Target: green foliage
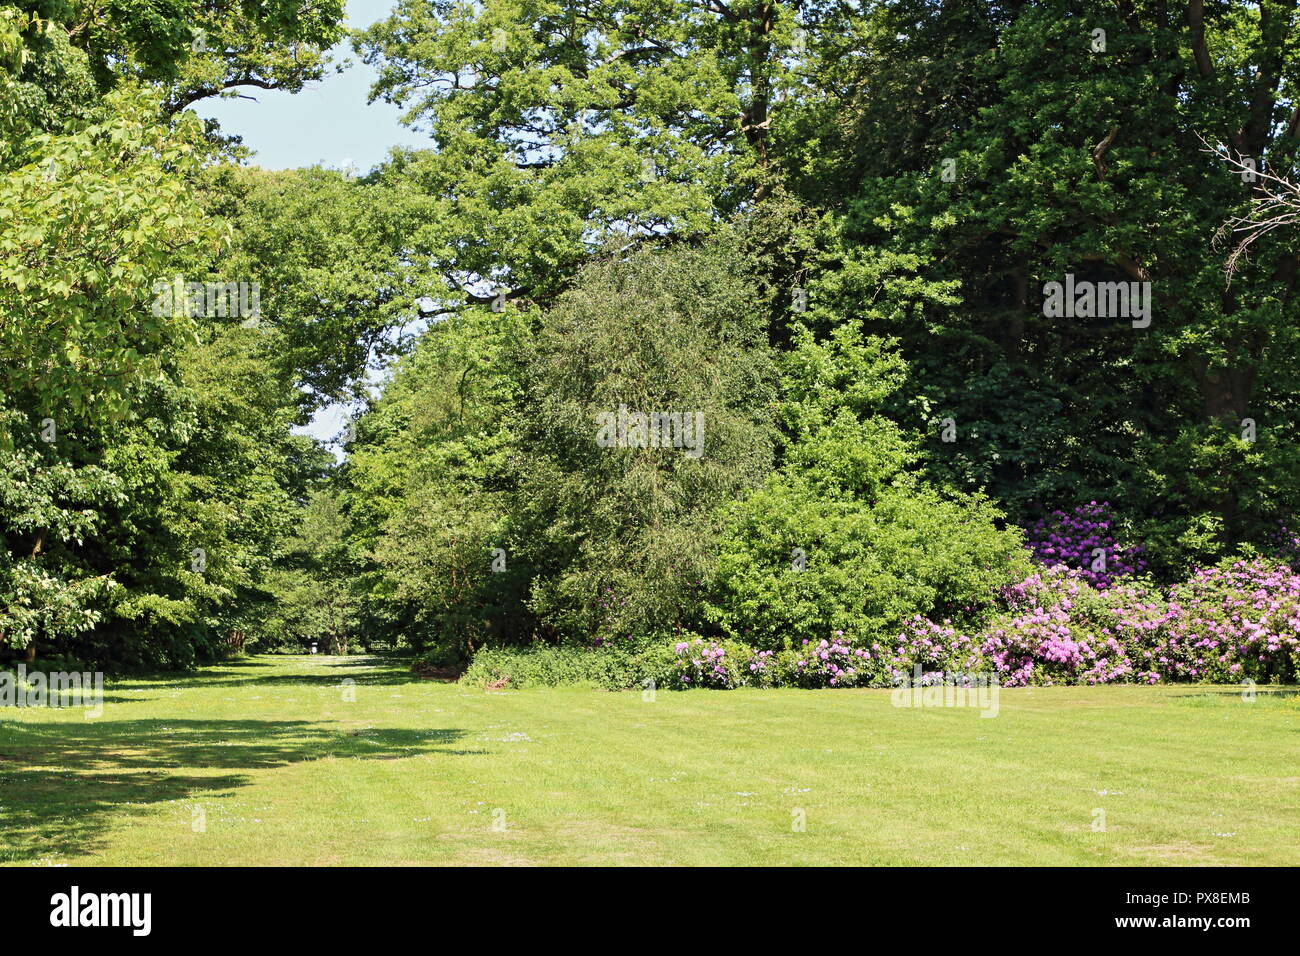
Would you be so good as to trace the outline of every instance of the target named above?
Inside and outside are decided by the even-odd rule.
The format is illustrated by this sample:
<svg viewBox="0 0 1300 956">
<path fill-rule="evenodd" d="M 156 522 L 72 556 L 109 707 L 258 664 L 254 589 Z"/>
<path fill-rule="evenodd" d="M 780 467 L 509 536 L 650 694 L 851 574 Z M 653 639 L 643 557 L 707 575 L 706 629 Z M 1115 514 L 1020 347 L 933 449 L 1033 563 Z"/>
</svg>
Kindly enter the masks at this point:
<svg viewBox="0 0 1300 956">
<path fill-rule="evenodd" d="M 727 507 L 708 618 L 725 631 L 767 651 L 830 636 L 836 629 L 879 638 L 890 637 L 913 615 L 967 617 L 979 612 L 998 587 L 1017 579 L 1025 566 L 1017 532 L 1001 529 L 1001 512 L 980 496 L 930 488 L 910 472 L 917 455 L 901 429 L 880 413 L 904 380 L 905 368 L 886 341 L 865 337 L 860 330 L 844 324 L 821 342 L 806 327 L 795 330 L 794 348 L 782 358 L 783 412 L 790 436 L 782 468 L 764 486 Z"/>
<path fill-rule="evenodd" d="M 1226 223 L 1257 215 L 1262 189 L 1228 168 L 1207 141 L 1296 181 L 1300 88 L 1294 4 L 1038 3 L 691 3 L 686 0 L 404 0 L 354 42 L 379 75 L 373 94 L 399 104 L 432 141 L 359 179 L 319 169 L 277 172 L 238 168 L 186 106 L 247 87 L 294 90 L 324 74 L 327 48 L 341 36 L 342 3 L 39 2 L 0 9 L 0 648 L 127 664 L 188 666 L 252 637 L 266 646 L 384 642 L 456 666 L 520 642 L 644 649 L 668 679 L 706 679 L 694 634 L 773 652 L 749 673 L 709 670 L 724 684 L 794 679 L 794 649 L 840 630 L 884 639 L 917 614 L 972 624 L 1025 565 L 1016 525 L 1090 499 L 1110 501 L 1160 581 L 1266 542 L 1300 510 L 1295 225 L 1283 220 L 1239 257 Z M 1045 315 L 1044 283 L 1065 278 L 1152 283 L 1152 322 Z M 155 284 L 171 280 L 258 283 L 263 313 L 251 324 L 218 315 L 156 315 Z M 322 405 L 353 402 L 344 465 L 292 430 Z M 654 414 L 682 415 L 666 448 L 646 441 Z"/>
<path fill-rule="evenodd" d="M 430 281 L 427 268 L 420 268 L 405 255 L 411 235 L 431 212 L 428 201 L 404 186 L 349 178 L 343 173 L 317 168 L 276 172 L 222 165 L 205 169 L 199 198 L 207 214 L 229 222 L 233 240 L 218 258 L 198 264 L 202 271 L 218 278 L 257 280 L 261 291 L 261 324 L 277 330 L 276 350 L 265 355 L 281 375 L 295 376 L 304 388 L 303 401 L 318 404 L 360 397 L 366 373 L 400 354 L 402 342 L 395 333 L 413 324 L 418 316 L 417 302 Z"/>
<path fill-rule="evenodd" d="M 126 389 L 134 382 L 159 376 L 163 354 L 192 338 L 194 330 L 185 318 L 154 315 L 152 284 L 165 273 L 176 251 L 203 238 L 202 228 L 186 210 L 191 194 L 183 173 L 197 162 L 195 123 L 185 123 L 173 129 L 155 125 L 150 112 L 157 102 L 148 95 L 114 95 L 105 102 L 113 117 L 67 135 L 42 135 L 31 140 L 16 168 L 0 169 L 0 351 L 7 359 L 0 367 L 0 389 L 46 414 L 62 416 L 121 415 L 126 407 Z"/>
<path fill-rule="evenodd" d="M 756 652 L 752 647 L 735 640 L 706 640 L 686 632 L 674 643 L 653 645 L 642 650 L 637 658 L 644 686 L 672 690 L 682 690 L 699 688 L 730 689 L 760 683 L 760 676 L 749 669 Z"/>
<path fill-rule="evenodd" d="M 513 551 L 504 556 L 505 571 L 492 571 L 493 549 L 509 546 L 504 534 L 507 459 L 514 447 L 512 427 L 518 378 L 511 355 L 526 326 L 519 313 L 474 309 L 433 326 L 399 364 L 383 393 L 356 422 L 347 462 L 340 475 L 353 525 L 349 546 L 360 567 L 365 597 L 365 632 L 418 649 L 438 642 L 454 661 L 463 662 L 487 639 L 509 640 L 519 625 L 522 581 Z"/>
<path fill-rule="evenodd" d="M 348 654 L 359 631 L 360 603 L 348 548 L 349 522 L 336 493 L 323 489 L 313 492 L 301 510 L 297 532 L 285 541 L 283 557 L 269 575 L 266 585 L 274 603 L 265 619 L 259 623 L 259 644 L 268 648 L 287 647 L 303 650 L 309 643 L 318 642 L 324 654 Z"/>
<path fill-rule="evenodd" d="M 547 303 L 600 249 L 658 235 L 698 236 L 712 231 L 720 215 L 729 215 L 769 189 L 771 111 L 801 84 L 790 57 L 795 44 L 794 4 L 777 3 L 710 7 L 682 0 L 489 0 L 482 2 L 402 0 L 388 17 L 357 36 L 357 47 L 380 74 L 371 94 L 406 108 L 407 121 L 429 132 L 435 149 L 397 157 L 384 175 L 411 181 L 437 205 L 410 238 L 412 251 L 437 263 L 446 280 L 443 297 L 453 304 L 484 293 L 476 284 L 500 286 L 513 299 Z"/>
<path fill-rule="evenodd" d="M 233 176 L 200 176 L 213 151 L 200 121 L 180 108 L 202 97 L 243 85 L 292 88 L 321 73 L 320 50 L 338 37 L 342 5 L 244 4 L 201 10 L 193 5 L 118 3 L 105 8 L 76 3 L 24 4 L 0 12 L 0 395 L 0 647 L 115 665 L 184 666 L 219 655 L 261 619 L 269 599 L 265 586 L 280 541 L 292 527 L 294 501 L 320 473 L 320 457 L 288 430 L 302 421 L 298 381 L 338 391 L 337 377 L 357 373 L 355 352 L 346 352 L 324 373 L 296 366 L 324 360 L 304 349 L 295 323 L 236 329 L 236 320 L 157 309 L 156 288 L 177 274 L 193 281 L 256 261 L 241 245 L 232 257 L 230 217 L 243 228 Z M 315 318 L 317 333 L 342 320 L 336 310 Z M 256 270 L 235 277 L 256 283 Z"/>
<path fill-rule="evenodd" d="M 875 638 L 893 637 L 904 621 L 916 614 L 967 620 L 984 608 L 997 587 L 1011 582 L 1025 569 L 1016 531 L 999 530 L 997 509 L 979 498 L 944 494 L 922 486 L 889 488 L 869 502 L 847 497 L 832 497 L 800 477 L 783 475 L 729 509 L 717 569 L 717 593 L 710 604 L 710 617 L 725 630 L 761 649 L 777 649 L 804 638 L 824 638 L 838 629 Z"/>
<path fill-rule="evenodd" d="M 115 583 L 105 576 L 68 580 L 49 573 L 30 562 L 19 562 L 11 567 L 0 569 L 4 580 L 3 610 L 0 614 L 0 632 L 9 646 L 21 649 L 33 644 L 38 637 L 57 642 L 74 638 L 97 624 L 102 614 L 96 608 L 111 591 Z"/>
<path fill-rule="evenodd" d="M 1165 576 L 1228 552 L 1296 508 L 1294 419 L 1295 365 L 1279 358 L 1295 350 L 1296 263 L 1293 228 L 1279 230 L 1230 281 L 1224 266 L 1233 245 L 1219 227 L 1249 209 L 1259 190 L 1206 150 L 1208 139 L 1286 175 L 1297 167 L 1295 19 L 1285 5 L 1206 5 L 1202 39 L 1184 7 L 1138 2 L 1123 16 L 1106 4 L 936 5 L 917 0 L 832 15 L 843 28 L 830 47 L 858 51 L 852 59 L 818 60 L 813 71 L 840 80 L 834 101 L 795 108 L 800 123 L 825 122 L 832 135 L 809 143 L 811 177 L 796 169 L 800 194 L 824 202 L 835 214 L 816 240 L 821 262 L 811 272 L 809 322 L 821 331 L 861 317 L 870 332 L 897 338 L 909 368 L 908 403 L 891 414 L 925 441 L 926 471 L 943 484 L 991 493 L 1018 522 L 1092 498 L 1109 500 L 1160 543 L 1159 568 Z M 1069 274 L 1090 281 L 1151 281 L 1154 298 L 1152 325 L 1141 330 L 1116 317 L 1060 319 L 1043 316 L 1043 285 Z M 1261 439 L 1249 450 L 1237 442 L 1246 418 L 1256 421 Z M 949 416 L 957 423 L 958 441 L 942 442 L 939 422 Z"/>
<path fill-rule="evenodd" d="M 639 252 L 626 260 L 594 265 L 545 317 L 528 350 L 518 436 L 521 462 L 512 507 L 512 539 L 534 576 L 528 605 L 544 630 L 568 640 L 638 641 L 691 626 L 714 553 L 715 509 L 761 479 L 773 460 L 772 360 L 758 321 L 764 291 L 745 267 L 734 244 L 719 242 L 703 247 Z M 683 431 L 676 447 L 653 447 L 649 434 L 629 430 L 623 442 L 615 432 L 623 413 L 680 413 L 689 419 L 695 443 Z"/>
<path fill-rule="evenodd" d="M 609 648 L 598 649 L 539 645 L 525 648 L 486 648 L 478 652 L 460 681 L 471 686 L 499 688 L 551 687 L 571 685 L 589 685 L 609 690 L 619 690 L 639 685 L 644 678 L 643 666 L 635 655 Z"/>
</svg>

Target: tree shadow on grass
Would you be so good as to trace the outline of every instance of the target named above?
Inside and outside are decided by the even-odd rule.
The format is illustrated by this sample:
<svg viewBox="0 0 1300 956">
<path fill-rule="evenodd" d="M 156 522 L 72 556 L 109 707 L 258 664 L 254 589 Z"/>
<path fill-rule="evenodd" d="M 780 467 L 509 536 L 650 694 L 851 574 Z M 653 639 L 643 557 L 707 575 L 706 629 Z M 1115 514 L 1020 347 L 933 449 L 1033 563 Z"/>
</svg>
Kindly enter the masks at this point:
<svg viewBox="0 0 1300 956">
<path fill-rule="evenodd" d="M 360 686 L 388 686 L 420 682 L 410 670 L 409 662 L 367 657 L 310 660 L 311 666 L 327 668 L 328 673 L 284 673 L 284 662 L 272 663 L 259 660 L 244 659 L 207 666 L 195 673 L 161 674 L 121 681 L 121 685 L 137 685 L 146 690 L 158 686 L 177 688 L 319 686 L 340 686 L 344 680 L 350 680 Z M 266 674 L 258 672 L 263 668 L 271 668 L 275 673 Z"/>
<path fill-rule="evenodd" d="M 83 854 L 99 847 L 113 817 L 136 807 L 224 795 L 251 782 L 247 774 L 184 775 L 178 770 L 260 770 L 329 758 L 389 760 L 426 754 L 475 755 L 485 751 L 449 748 L 466 734 L 459 729 L 341 729 L 332 721 L 209 720 L 150 719 L 69 724 L 16 723 L 0 720 L 0 862 L 26 862 Z"/>
</svg>

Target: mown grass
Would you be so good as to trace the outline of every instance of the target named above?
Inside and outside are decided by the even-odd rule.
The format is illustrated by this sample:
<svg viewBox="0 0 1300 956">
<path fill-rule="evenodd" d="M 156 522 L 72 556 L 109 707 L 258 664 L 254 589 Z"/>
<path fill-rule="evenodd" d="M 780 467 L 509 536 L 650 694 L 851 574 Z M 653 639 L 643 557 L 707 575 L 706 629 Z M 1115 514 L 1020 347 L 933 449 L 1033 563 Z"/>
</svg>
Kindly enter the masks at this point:
<svg viewBox="0 0 1300 956">
<path fill-rule="evenodd" d="M 82 710 L 0 710 L 0 862 L 24 865 L 427 864 L 1300 864 L 1300 698 L 1293 689 L 1264 689 L 1250 702 L 1236 688 L 1128 686 L 1003 690 L 997 718 L 981 718 L 974 709 L 895 709 L 888 691 L 771 691 L 614 693 L 579 688 L 493 691 L 413 678 L 398 665 L 372 659 L 259 657 L 212 668 L 183 679 L 130 680 L 109 685 L 103 717 L 87 721 Z"/>
</svg>

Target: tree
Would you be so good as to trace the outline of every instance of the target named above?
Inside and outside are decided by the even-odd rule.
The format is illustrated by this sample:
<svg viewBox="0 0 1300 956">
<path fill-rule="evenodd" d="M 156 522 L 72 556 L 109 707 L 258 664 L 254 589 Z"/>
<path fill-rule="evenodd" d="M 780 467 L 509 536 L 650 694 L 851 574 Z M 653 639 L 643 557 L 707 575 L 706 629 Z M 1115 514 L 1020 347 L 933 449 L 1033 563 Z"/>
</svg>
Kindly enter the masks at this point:
<svg viewBox="0 0 1300 956">
<path fill-rule="evenodd" d="M 763 322 L 768 291 L 749 268 L 736 241 L 718 240 L 701 247 L 639 252 L 622 261 L 590 267 L 547 315 L 527 357 L 518 436 L 518 479 L 511 506 L 511 540 L 532 578 L 528 605 L 545 635 L 571 641 L 642 641 L 697 625 L 703 587 L 715 556 L 717 508 L 758 483 L 772 466 L 776 435 L 773 421 L 774 369 Z"/>
<path fill-rule="evenodd" d="M 489 0 L 485 3 L 403 1 L 389 18 L 361 33 L 356 46 L 380 73 L 372 94 L 407 108 L 407 121 L 430 132 L 435 150 L 395 157 L 384 177 L 407 179 L 434 201 L 434 211 L 410 237 L 411 253 L 435 262 L 444 284 L 431 295 L 447 310 L 501 296 L 506 301 L 549 302 L 596 253 L 664 235 L 697 236 L 771 187 L 771 130 L 775 105 L 799 86 L 793 67 L 799 41 L 792 3 L 675 0 L 603 0 L 594 4 L 529 0 Z"/>
<path fill-rule="evenodd" d="M 45 43 L 57 47 L 65 43 L 78 52 L 98 93 L 105 93 L 123 83 L 146 83 L 166 92 L 167 113 L 174 113 L 205 97 L 247 89 L 283 89 L 295 93 L 308 81 L 321 78 L 327 63 L 324 52 L 342 36 L 343 2 L 332 0 L 305 5 L 289 0 L 219 0 L 215 2 L 182 1 L 161 5 L 136 1 L 103 5 L 80 0 L 56 3 L 49 0 L 21 0 L 15 7 L 40 23 Z M 52 47 L 47 45 L 37 51 L 45 55 Z"/>
<path fill-rule="evenodd" d="M 396 367 L 383 392 L 356 421 L 348 458 L 338 475 L 352 523 L 351 549 L 363 568 L 366 631 L 418 650 L 434 645 L 450 664 L 462 661 L 489 640 L 512 640 L 526 626 L 521 604 L 522 571 L 512 551 L 500 561 L 505 570 L 493 570 L 493 549 L 511 547 L 505 535 L 506 491 L 511 485 L 509 459 L 515 450 L 514 429 L 521 376 L 513 354 L 528 331 L 528 320 L 512 307 L 498 314 L 478 307 L 432 325 Z"/>
<path fill-rule="evenodd" d="M 1274 231 L 1230 284 L 1212 237 L 1219 224 L 1250 213 L 1263 180 L 1245 183 L 1204 152 L 1201 137 L 1222 141 L 1277 174 L 1294 167 L 1297 143 L 1296 4 L 1281 1 L 1259 4 L 993 4 L 974 8 L 909 2 L 868 7 L 860 28 L 843 36 L 860 54 L 840 64 L 814 63 L 813 74 L 843 81 L 833 153 L 809 167 L 817 174 L 850 155 L 872 158 L 845 167 L 864 171 L 856 187 L 834 177 L 839 193 L 808 268 L 809 326 L 821 334 L 846 320 L 863 319 L 872 333 L 897 337 L 913 378 L 892 414 L 927 438 L 927 468 L 940 483 L 990 490 L 1021 521 L 1093 498 L 1112 500 L 1145 540 L 1165 575 L 1223 555 L 1243 541 L 1255 541 L 1300 504 L 1294 479 L 1298 450 L 1288 431 L 1299 383 L 1286 356 L 1295 350 L 1296 252 L 1285 230 Z M 1055 318 L 1044 313 L 1044 287 L 1068 275 L 1084 283 L 1151 283 L 1150 327 L 1134 328 L 1128 316 Z M 932 87 L 922 78 L 916 118 L 896 112 L 892 92 L 931 63 L 921 46 L 938 36 L 955 49 Z M 954 419 L 960 440 L 942 441 L 943 419 Z M 798 182 L 810 197 L 826 197 L 824 184 Z M 970 42 L 951 38 L 958 23 L 968 23 Z"/>
<path fill-rule="evenodd" d="M 37 636 L 56 643 L 71 640 L 102 619 L 106 600 L 120 596 L 114 578 L 79 551 L 86 539 L 104 530 L 104 509 L 122 501 L 122 479 L 94 455 L 83 455 L 82 441 L 127 417 L 135 390 L 162 377 L 169 349 L 182 347 L 195 332 L 187 317 L 166 321 L 152 313 L 152 283 L 177 251 L 208 237 L 183 214 L 188 193 L 185 176 L 198 163 L 197 124 L 187 121 L 168 128 L 153 122 L 157 97 L 124 90 L 109 95 L 102 104 L 99 121 L 39 134 L 40 108 L 33 109 L 23 77 L 49 27 L 5 11 L 0 32 L 9 59 L 0 65 L 0 115 L 6 126 L 0 153 L 0 353 L 0 472 L 0 607 L 0 642 L 35 657 Z"/>
<path fill-rule="evenodd" d="M 353 567 L 348 555 L 348 521 L 338 496 L 325 487 L 313 493 L 303 508 L 298 532 L 286 542 L 285 557 L 270 577 L 270 589 L 275 598 L 275 607 L 262 627 L 272 647 L 287 635 L 300 642 L 321 641 L 329 654 L 348 654 L 358 633 L 360 602 L 354 590 Z"/>
</svg>

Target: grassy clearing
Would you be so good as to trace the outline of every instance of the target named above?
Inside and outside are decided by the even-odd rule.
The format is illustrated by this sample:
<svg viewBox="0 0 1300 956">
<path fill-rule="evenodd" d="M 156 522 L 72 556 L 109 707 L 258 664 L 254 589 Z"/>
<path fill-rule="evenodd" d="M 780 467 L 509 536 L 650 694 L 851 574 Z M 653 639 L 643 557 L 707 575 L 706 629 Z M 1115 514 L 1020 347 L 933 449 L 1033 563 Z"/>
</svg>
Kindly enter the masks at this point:
<svg viewBox="0 0 1300 956">
<path fill-rule="evenodd" d="M 104 716 L 88 722 L 82 710 L 0 710 L 0 862 L 30 865 L 423 864 L 1300 864 L 1300 699 L 1295 690 L 1264 689 L 1249 703 L 1232 687 L 1114 687 L 1003 690 L 999 717 L 984 720 L 972 709 L 892 708 L 888 691 L 758 691 L 659 693 L 656 699 L 577 688 L 493 692 L 413 678 L 401 667 L 372 658 L 262 658 L 223 665 L 183 679 L 132 680 L 109 685 Z M 791 832 L 797 810 L 806 816 L 806 832 Z M 1105 832 L 1092 829 L 1097 809 L 1105 810 Z M 355 680 L 355 701 L 345 700 L 344 679 Z"/>
</svg>

